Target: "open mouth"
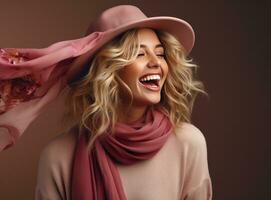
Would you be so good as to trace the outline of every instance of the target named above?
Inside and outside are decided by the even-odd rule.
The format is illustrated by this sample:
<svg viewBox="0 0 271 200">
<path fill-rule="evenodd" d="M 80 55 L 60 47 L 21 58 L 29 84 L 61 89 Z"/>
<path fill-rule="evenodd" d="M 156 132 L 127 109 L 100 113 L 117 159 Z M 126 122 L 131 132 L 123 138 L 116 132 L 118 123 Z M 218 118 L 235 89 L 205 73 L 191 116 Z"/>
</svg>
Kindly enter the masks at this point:
<svg viewBox="0 0 271 200">
<path fill-rule="evenodd" d="M 140 78 L 139 81 L 145 86 L 149 88 L 149 87 L 153 88 L 157 88 L 159 87 L 159 83 L 161 78 L 160 75 L 156 74 L 157 75 L 146 75 Z"/>
</svg>

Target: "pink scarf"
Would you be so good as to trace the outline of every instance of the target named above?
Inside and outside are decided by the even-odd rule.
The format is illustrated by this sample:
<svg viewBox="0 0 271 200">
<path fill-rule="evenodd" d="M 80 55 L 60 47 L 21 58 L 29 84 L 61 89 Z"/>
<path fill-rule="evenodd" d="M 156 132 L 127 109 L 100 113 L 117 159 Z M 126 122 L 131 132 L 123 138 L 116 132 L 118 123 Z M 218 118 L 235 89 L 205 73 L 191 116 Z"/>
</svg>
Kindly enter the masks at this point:
<svg viewBox="0 0 271 200">
<path fill-rule="evenodd" d="M 72 200 L 102 200 L 106 199 L 115 200 L 126 200 L 125 194 L 122 185 L 120 176 L 116 166 L 113 164 L 116 162 L 126 165 L 130 165 L 136 162 L 149 159 L 155 155 L 163 146 L 172 132 L 172 127 L 168 118 L 163 114 L 157 110 L 149 109 L 143 117 L 132 124 L 117 123 L 115 127 L 116 132 L 113 136 L 109 134 L 96 140 L 94 150 L 89 153 L 86 146 L 87 144 L 85 135 L 83 133 L 78 141 L 73 166 L 71 192 Z"/>
</svg>

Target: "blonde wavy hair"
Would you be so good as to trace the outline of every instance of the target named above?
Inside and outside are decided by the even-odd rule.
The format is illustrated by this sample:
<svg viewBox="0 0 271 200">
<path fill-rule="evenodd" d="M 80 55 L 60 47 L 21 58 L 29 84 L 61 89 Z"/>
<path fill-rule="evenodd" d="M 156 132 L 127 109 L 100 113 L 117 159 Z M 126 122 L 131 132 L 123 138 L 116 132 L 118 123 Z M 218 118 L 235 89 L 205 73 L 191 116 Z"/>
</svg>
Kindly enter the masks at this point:
<svg viewBox="0 0 271 200">
<path fill-rule="evenodd" d="M 139 50 L 138 29 L 131 29 L 116 37 L 104 46 L 94 55 L 82 74 L 78 79 L 69 85 L 68 96 L 66 100 L 67 110 L 64 116 L 65 121 L 72 118 L 79 126 L 79 133 L 87 129 L 89 141 L 87 146 L 91 149 L 96 138 L 105 133 L 109 129 L 114 130 L 114 125 L 118 119 L 118 110 L 122 101 L 120 93 L 121 88 L 125 88 L 131 98 L 124 101 L 130 101 L 130 106 L 133 100 L 132 91 L 121 79 L 118 75 L 118 71 L 124 67 L 132 63 L 137 57 Z M 154 30 L 156 33 L 165 50 L 165 58 L 168 64 L 169 69 L 167 77 L 161 92 L 161 102 L 155 106 L 168 116 L 174 128 L 179 126 L 183 122 L 191 122 L 191 115 L 195 99 L 198 93 L 202 93 L 208 96 L 201 81 L 195 80 L 194 75 L 198 66 L 191 61 L 185 54 L 184 49 L 178 40 L 172 35 L 164 31 L 158 30 Z"/>
</svg>

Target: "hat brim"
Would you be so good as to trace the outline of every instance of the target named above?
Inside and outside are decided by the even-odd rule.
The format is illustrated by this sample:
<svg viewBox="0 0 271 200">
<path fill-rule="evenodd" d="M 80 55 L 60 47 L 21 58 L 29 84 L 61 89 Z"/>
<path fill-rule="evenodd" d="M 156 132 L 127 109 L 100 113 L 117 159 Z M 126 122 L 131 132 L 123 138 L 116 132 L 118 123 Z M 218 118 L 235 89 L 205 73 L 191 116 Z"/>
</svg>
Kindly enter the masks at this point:
<svg viewBox="0 0 271 200">
<path fill-rule="evenodd" d="M 103 38 L 98 41 L 94 48 L 91 49 L 84 54 L 76 58 L 69 70 L 68 77 L 68 82 L 72 82 L 80 72 L 83 64 L 90 60 L 94 53 L 96 52 L 104 45 L 120 34 L 130 29 L 137 28 L 149 28 L 161 30 L 165 31 L 171 34 L 176 37 L 176 38 L 181 44 L 184 48 L 186 56 L 190 53 L 194 45 L 195 39 L 195 34 L 193 29 L 190 24 L 185 21 L 178 18 L 172 17 L 161 16 L 159 17 L 151 17 L 144 19 L 128 23 L 111 30 L 104 32 Z"/>
</svg>

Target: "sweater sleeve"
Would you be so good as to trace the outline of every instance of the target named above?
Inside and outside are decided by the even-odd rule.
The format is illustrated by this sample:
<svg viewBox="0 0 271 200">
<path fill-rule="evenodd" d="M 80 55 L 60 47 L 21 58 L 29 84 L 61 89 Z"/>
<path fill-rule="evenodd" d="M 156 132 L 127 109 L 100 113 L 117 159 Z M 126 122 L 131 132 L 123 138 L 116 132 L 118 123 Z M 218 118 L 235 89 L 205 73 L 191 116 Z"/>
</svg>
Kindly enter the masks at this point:
<svg viewBox="0 0 271 200">
<path fill-rule="evenodd" d="M 185 196 L 185 200 L 211 200 L 212 198 L 212 189 L 211 182 L 210 178 L 207 178 L 203 180 L 199 185 L 195 187 L 190 189 Z"/>
<path fill-rule="evenodd" d="M 198 128 L 191 124 L 186 125 L 182 134 L 180 134 L 183 147 L 183 154 L 185 162 L 184 166 L 185 172 L 183 184 L 184 184 L 181 197 L 181 200 L 212 200 L 212 183 L 209 172 L 208 166 L 207 151 L 207 147 L 205 138 L 201 131 Z"/>
<path fill-rule="evenodd" d="M 71 132 L 69 133 L 61 134 L 52 140 L 45 148 L 42 152 L 40 157 L 38 171 L 37 182 L 35 196 L 35 200 L 70 200 L 70 183 L 71 171 L 73 159 L 75 144 L 75 135 Z"/>
<path fill-rule="evenodd" d="M 61 187 L 62 189 L 61 183 L 61 179 L 59 170 L 59 165 L 55 159 L 52 150 L 47 147 L 42 153 L 40 157 L 39 165 L 38 170 L 37 184 L 36 186 L 35 199 L 38 200 L 62 200 L 64 199 L 62 194 L 61 193 Z"/>
</svg>

